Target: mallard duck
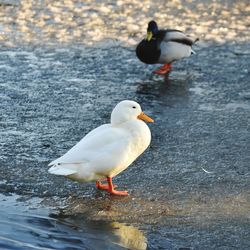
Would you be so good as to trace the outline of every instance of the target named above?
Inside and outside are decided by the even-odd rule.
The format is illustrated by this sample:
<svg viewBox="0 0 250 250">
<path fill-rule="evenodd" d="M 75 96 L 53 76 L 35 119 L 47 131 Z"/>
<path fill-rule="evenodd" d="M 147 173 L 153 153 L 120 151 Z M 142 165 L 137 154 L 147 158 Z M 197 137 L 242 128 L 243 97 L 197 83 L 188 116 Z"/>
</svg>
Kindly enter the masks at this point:
<svg viewBox="0 0 250 250">
<path fill-rule="evenodd" d="M 189 56 L 195 53 L 192 49 L 192 45 L 199 39 L 193 40 L 188 37 L 181 31 L 173 29 L 159 30 L 156 21 L 149 21 L 148 25 L 146 38 L 141 41 L 136 48 L 136 54 L 139 59 L 143 62 L 147 64 L 164 64 L 163 66 L 152 72 L 156 74 L 163 75 L 168 73 L 172 69 L 171 63 L 175 61 Z"/>
<path fill-rule="evenodd" d="M 49 173 L 64 176 L 76 181 L 83 182 L 96 181 L 96 187 L 99 189 L 105 190 L 114 195 L 128 195 L 128 191 L 121 191 L 115 190 L 115 186 L 112 182 L 112 178 L 124 170 L 138 157 L 144 152 L 149 145 L 151 140 L 151 134 L 150 130 L 144 121 L 153 122 L 151 118 L 142 112 L 140 105 L 134 101 L 124 100 L 116 105 L 111 114 L 111 122 L 100 126 L 90 132 L 64 155 L 50 163 Z M 107 178 L 107 185 L 101 183 L 101 181 Z"/>
</svg>

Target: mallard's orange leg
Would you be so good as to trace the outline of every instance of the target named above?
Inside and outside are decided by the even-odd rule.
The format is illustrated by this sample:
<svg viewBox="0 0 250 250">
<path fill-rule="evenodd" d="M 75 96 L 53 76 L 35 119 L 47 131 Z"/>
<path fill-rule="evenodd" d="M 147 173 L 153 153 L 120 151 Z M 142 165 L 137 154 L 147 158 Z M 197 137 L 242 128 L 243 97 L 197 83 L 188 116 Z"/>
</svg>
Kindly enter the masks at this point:
<svg viewBox="0 0 250 250">
<path fill-rule="evenodd" d="M 109 185 L 107 184 L 102 184 L 101 181 L 96 181 L 96 187 L 101 190 L 109 190 Z M 114 188 L 118 187 L 116 186 L 118 185 L 114 185 Z"/>
<path fill-rule="evenodd" d="M 117 195 L 126 196 L 128 195 L 128 191 L 119 191 L 115 190 L 115 187 L 112 182 L 112 177 L 107 177 L 108 185 L 109 186 L 108 191 L 110 194 Z"/>
<path fill-rule="evenodd" d="M 161 67 L 157 69 L 154 71 L 153 72 L 154 74 L 163 75 L 167 74 L 170 70 L 171 72 L 172 66 L 169 62 L 169 64 L 165 64 Z"/>
</svg>

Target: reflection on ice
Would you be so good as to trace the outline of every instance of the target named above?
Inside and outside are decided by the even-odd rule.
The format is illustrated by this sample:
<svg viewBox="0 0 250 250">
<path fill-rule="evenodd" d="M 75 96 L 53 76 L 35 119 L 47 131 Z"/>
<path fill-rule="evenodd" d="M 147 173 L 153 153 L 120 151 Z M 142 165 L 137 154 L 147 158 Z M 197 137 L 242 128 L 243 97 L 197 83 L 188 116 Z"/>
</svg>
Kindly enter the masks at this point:
<svg viewBox="0 0 250 250">
<path fill-rule="evenodd" d="M 30 199 L 26 200 L 17 196 L 0 196 L 1 205 L 0 214 L 0 249 L 12 249 L 16 248 L 21 249 L 77 249 L 123 249 L 125 248 L 139 250 L 143 250 L 147 248 L 147 240 L 143 233 L 134 226 L 123 223 L 116 222 L 94 221 L 83 216 L 77 215 L 49 214 L 48 208 L 43 208 L 40 203 L 41 199 Z M 32 202 L 36 209 L 30 211 Z M 18 198 L 21 201 L 17 202 Z"/>
<path fill-rule="evenodd" d="M 114 234 L 118 236 L 119 238 L 119 244 L 122 246 L 124 246 L 130 249 L 134 249 L 143 250 L 147 248 L 147 242 L 146 238 L 140 230 L 139 231 L 136 227 L 125 225 L 127 224 L 116 222 L 112 222 L 111 225 L 112 226 L 114 230 Z"/>
</svg>

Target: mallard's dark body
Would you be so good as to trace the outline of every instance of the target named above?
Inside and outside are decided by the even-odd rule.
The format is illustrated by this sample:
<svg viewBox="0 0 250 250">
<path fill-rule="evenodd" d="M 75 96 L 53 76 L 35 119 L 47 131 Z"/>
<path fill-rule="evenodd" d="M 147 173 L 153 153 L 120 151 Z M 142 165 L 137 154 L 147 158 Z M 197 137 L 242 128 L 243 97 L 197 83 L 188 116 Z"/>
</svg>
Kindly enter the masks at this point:
<svg viewBox="0 0 250 250">
<path fill-rule="evenodd" d="M 147 64 L 153 64 L 157 63 L 161 53 L 160 47 L 159 46 L 157 40 L 154 40 L 148 41 L 144 39 L 138 45 L 136 49 L 136 54 L 139 59 L 143 62 Z"/>
</svg>

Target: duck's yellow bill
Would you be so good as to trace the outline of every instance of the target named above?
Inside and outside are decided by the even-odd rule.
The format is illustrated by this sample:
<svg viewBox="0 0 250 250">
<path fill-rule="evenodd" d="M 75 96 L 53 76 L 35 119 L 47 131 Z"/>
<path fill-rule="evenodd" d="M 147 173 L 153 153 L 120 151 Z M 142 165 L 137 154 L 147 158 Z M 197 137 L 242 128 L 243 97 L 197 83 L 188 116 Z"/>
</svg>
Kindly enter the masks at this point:
<svg viewBox="0 0 250 250">
<path fill-rule="evenodd" d="M 150 31 L 147 32 L 146 40 L 149 41 L 152 39 L 153 35 L 154 34 Z"/>
<path fill-rule="evenodd" d="M 153 121 L 154 123 L 154 120 L 142 112 L 141 113 L 138 117 L 138 119 L 148 122 L 152 123 Z"/>
</svg>

